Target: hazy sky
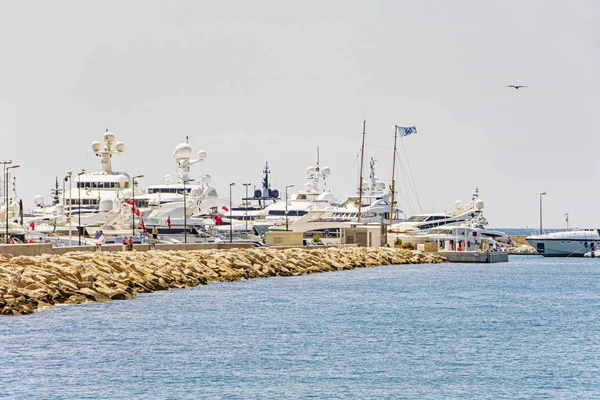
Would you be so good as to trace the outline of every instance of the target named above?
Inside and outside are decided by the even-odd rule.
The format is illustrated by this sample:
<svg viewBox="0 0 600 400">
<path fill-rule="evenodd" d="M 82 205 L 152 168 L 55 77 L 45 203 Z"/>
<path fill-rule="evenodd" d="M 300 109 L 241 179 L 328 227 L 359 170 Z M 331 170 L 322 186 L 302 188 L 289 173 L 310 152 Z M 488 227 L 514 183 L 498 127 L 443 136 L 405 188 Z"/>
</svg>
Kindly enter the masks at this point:
<svg viewBox="0 0 600 400">
<path fill-rule="evenodd" d="M 272 1 L 0 1 L 0 159 L 11 159 L 22 166 L 16 173 L 19 194 L 29 206 L 37 193 L 48 197 L 56 176 L 63 177 L 67 171 L 100 169 L 89 145 L 108 128 L 126 144 L 126 153 L 114 160 L 113 168 L 146 175 L 141 186 L 161 183 L 165 174 L 174 172 L 173 148 L 187 136 L 194 151 L 207 150 L 208 160 L 192 169 L 192 178 L 209 172 L 220 194 L 228 198 L 228 184 L 235 181 L 234 200 L 243 197 L 243 181 L 259 185 L 265 160 L 272 165 L 274 184 L 282 191 L 286 184 L 304 185 L 306 168 L 316 162 L 316 147 L 320 147 L 321 163 L 333 169 L 328 186 L 342 200 L 355 190 L 363 118 L 367 120 L 367 156 L 377 158 L 377 175 L 390 183 L 394 125 L 416 125 L 419 133 L 403 140 L 423 212 L 450 210 L 457 199 L 467 200 L 478 186 L 492 227 L 535 227 L 539 225 L 539 193 L 544 191 L 544 227 L 565 227 L 564 214 L 569 211 L 571 226 L 600 227 L 598 171 L 600 120 L 600 1 L 308 1 L 296 2 Z M 419 211 L 400 183 L 402 208 L 410 215 Z M 518 91 L 504 87 L 511 84 L 530 85 Z"/>
</svg>

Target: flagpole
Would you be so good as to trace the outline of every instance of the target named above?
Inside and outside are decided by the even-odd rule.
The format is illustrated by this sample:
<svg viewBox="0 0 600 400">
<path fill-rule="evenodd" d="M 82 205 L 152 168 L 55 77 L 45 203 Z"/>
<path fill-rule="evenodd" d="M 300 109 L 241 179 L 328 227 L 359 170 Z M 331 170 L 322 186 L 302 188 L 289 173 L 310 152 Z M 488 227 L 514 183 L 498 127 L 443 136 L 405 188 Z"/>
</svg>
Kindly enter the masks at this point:
<svg viewBox="0 0 600 400">
<path fill-rule="evenodd" d="M 398 129 L 397 125 L 395 125 L 394 136 L 394 144 L 393 163 L 392 176 L 391 195 L 391 199 L 389 219 L 389 226 L 391 227 L 393 223 L 394 198 L 395 190 L 395 170 L 396 156 L 397 134 L 397 129 Z"/>
<path fill-rule="evenodd" d="M 362 223 L 361 222 L 362 194 L 363 196 L 363 174 L 364 152 L 365 143 L 366 129 L 366 120 L 364 120 L 363 123 L 362 144 L 361 149 L 361 162 L 360 167 L 359 190 L 359 194 L 358 217 L 358 224 Z"/>
</svg>

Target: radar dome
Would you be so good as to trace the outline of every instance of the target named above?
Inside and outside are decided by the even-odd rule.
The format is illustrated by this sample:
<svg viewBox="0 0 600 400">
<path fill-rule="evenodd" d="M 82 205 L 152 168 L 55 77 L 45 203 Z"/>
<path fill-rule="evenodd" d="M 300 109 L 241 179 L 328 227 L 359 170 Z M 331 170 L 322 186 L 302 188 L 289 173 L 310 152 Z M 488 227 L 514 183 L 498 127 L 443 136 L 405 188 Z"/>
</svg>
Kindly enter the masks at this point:
<svg viewBox="0 0 600 400">
<path fill-rule="evenodd" d="M 323 167 L 321 171 L 322 171 L 323 176 L 327 176 L 326 177 L 330 175 L 331 173 L 331 171 L 329 167 L 325 166 L 326 167 Z"/>
<path fill-rule="evenodd" d="M 200 193 L 200 189 L 197 187 L 193 187 L 190 192 L 191 195 L 194 196 L 198 196 Z"/>
<path fill-rule="evenodd" d="M 118 152 L 123 152 L 124 150 L 125 145 L 124 144 L 122 141 L 120 141 L 116 143 L 115 147 Z"/>
<path fill-rule="evenodd" d="M 380 190 L 384 190 L 385 188 L 385 182 L 381 181 L 378 181 L 377 184 L 377 188 Z"/>
<path fill-rule="evenodd" d="M 43 200 L 43 196 L 39 195 L 38 195 L 34 197 L 34 204 L 37 206 L 42 206 L 44 202 Z"/>
<path fill-rule="evenodd" d="M 110 144 L 114 143 L 115 137 L 116 136 L 112 133 L 107 131 L 104 135 L 104 139 L 105 143 Z"/>
<path fill-rule="evenodd" d="M 198 159 L 202 161 L 204 161 L 207 157 L 207 152 L 203 150 L 200 150 L 198 153 Z"/>
<path fill-rule="evenodd" d="M 184 159 L 188 159 L 190 158 L 192 154 L 192 150 L 190 145 L 182 142 L 176 147 L 173 153 L 173 157 L 177 160 Z"/>
<path fill-rule="evenodd" d="M 455 208 L 458 209 L 462 208 L 463 204 L 461 200 L 457 200 L 455 203 Z"/>
<path fill-rule="evenodd" d="M 480 199 L 479 199 L 475 201 L 475 208 L 478 210 L 482 210 L 484 207 L 484 201 Z"/>
<path fill-rule="evenodd" d="M 99 205 L 99 211 L 104 212 L 108 212 L 112 210 L 113 208 L 113 201 L 110 199 L 101 199 Z"/>
<path fill-rule="evenodd" d="M 307 175 L 311 175 L 315 173 L 316 171 L 315 167 L 311 166 L 310 165 L 307 169 Z"/>
<path fill-rule="evenodd" d="M 96 152 L 100 151 L 101 147 L 101 143 L 97 141 L 93 141 L 95 142 L 92 142 L 92 149 L 95 153 Z"/>
<path fill-rule="evenodd" d="M 168 174 L 164 176 L 164 180 L 165 184 L 171 184 L 172 180 L 172 179 L 171 175 Z"/>
</svg>

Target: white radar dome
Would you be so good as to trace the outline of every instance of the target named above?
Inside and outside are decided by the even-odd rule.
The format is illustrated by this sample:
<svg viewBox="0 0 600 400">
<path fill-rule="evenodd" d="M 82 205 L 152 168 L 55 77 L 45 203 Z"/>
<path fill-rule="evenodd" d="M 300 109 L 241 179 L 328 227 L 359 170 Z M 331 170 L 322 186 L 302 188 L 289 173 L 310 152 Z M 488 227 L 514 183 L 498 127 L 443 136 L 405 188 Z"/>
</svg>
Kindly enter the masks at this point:
<svg viewBox="0 0 600 400">
<path fill-rule="evenodd" d="M 173 157 L 177 160 L 184 159 L 188 159 L 190 158 L 192 154 L 192 150 L 190 145 L 182 142 L 176 147 L 173 153 Z"/>
<path fill-rule="evenodd" d="M 325 166 L 326 167 L 323 167 L 321 171 L 324 177 L 325 175 L 326 177 L 330 175 L 331 173 L 331 169 L 329 167 Z"/>
<path fill-rule="evenodd" d="M 203 150 L 200 150 L 198 153 L 198 159 L 202 161 L 204 161 L 207 157 L 207 152 Z"/>
<path fill-rule="evenodd" d="M 44 202 L 43 197 L 44 196 L 38 195 L 34 197 L 34 204 L 38 206 L 42 206 Z"/>
<path fill-rule="evenodd" d="M 384 190 L 385 188 L 385 182 L 381 181 L 377 182 L 377 188 L 380 190 Z"/>
<path fill-rule="evenodd" d="M 457 200 L 455 203 L 455 208 L 458 209 L 462 208 L 463 204 L 461 200 Z"/>
<path fill-rule="evenodd" d="M 113 201 L 110 199 L 102 199 L 99 204 L 99 210 L 102 212 L 107 212 L 112 210 L 113 208 Z"/>
<path fill-rule="evenodd" d="M 115 139 L 115 135 L 112 133 L 107 131 L 104 135 L 104 139 L 105 143 L 110 144 L 114 143 Z"/>
<path fill-rule="evenodd" d="M 171 175 L 168 174 L 164 176 L 164 180 L 165 184 L 170 184 L 172 183 L 172 179 Z"/>
<path fill-rule="evenodd" d="M 198 196 L 200 193 L 200 189 L 197 187 L 195 187 L 191 189 L 190 194 L 193 196 Z"/>
<path fill-rule="evenodd" d="M 316 171 L 315 167 L 311 166 L 310 165 L 307 169 L 307 175 L 311 175 L 315 173 Z"/>
<path fill-rule="evenodd" d="M 125 147 L 124 143 L 121 141 L 120 141 L 116 143 L 115 147 L 118 152 L 123 152 Z"/>
<path fill-rule="evenodd" d="M 475 201 L 475 208 L 478 210 L 482 210 L 484 207 L 484 201 L 480 199 L 479 199 Z"/>
<path fill-rule="evenodd" d="M 100 151 L 101 147 L 101 143 L 97 141 L 93 141 L 95 142 L 92 142 L 92 149 L 95 153 L 96 152 Z"/>
</svg>

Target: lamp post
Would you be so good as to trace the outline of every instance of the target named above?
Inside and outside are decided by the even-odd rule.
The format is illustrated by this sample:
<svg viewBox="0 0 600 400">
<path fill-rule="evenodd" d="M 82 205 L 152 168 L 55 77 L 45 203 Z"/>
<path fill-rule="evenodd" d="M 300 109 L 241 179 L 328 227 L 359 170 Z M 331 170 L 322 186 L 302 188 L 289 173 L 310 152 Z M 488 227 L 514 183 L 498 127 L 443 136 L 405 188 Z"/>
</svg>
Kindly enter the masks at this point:
<svg viewBox="0 0 600 400">
<path fill-rule="evenodd" d="M 8 167 L 7 168 L 5 163 L 5 178 L 4 176 L 5 182 L 5 205 L 6 225 L 5 229 L 6 241 L 7 245 L 9 242 L 9 217 L 8 217 L 10 201 L 9 190 L 8 179 L 9 171 L 10 169 L 19 168 L 20 166 L 21 165 L 16 165 Z M 12 161 L 9 162 L 12 163 Z"/>
<path fill-rule="evenodd" d="M 543 234 L 543 215 L 542 200 L 542 196 L 546 195 L 547 194 L 546 192 L 542 192 L 539 196 L 540 200 L 540 235 Z"/>
<path fill-rule="evenodd" d="M 293 183 L 292 185 L 285 186 L 285 219 L 286 231 L 288 231 L 288 188 L 294 187 Z"/>
<path fill-rule="evenodd" d="M 245 205 L 245 215 L 244 220 L 245 218 L 245 225 L 246 237 L 247 239 L 248 227 L 248 186 L 252 185 L 250 184 L 252 183 L 244 183 L 243 186 L 245 186 L 245 198 L 246 196 Z"/>
<path fill-rule="evenodd" d="M 235 186 L 235 183 L 231 183 L 229 184 L 230 198 L 230 205 L 229 209 L 230 217 L 229 215 L 230 231 L 230 243 L 232 243 L 232 187 Z"/>
<path fill-rule="evenodd" d="M 81 192 L 81 177 L 85 172 L 85 170 L 82 170 L 78 175 L 78 242 L 80 247 L 81 245 L 81 209 L 82 205 Z"/>
<path fill-rule="evenodd" d="M 187 194 L 186 183 L 194 181 L 194 179 L 190 179 L 186 180 L 184 178 L 183 183 L 183 191 L 184 199 L 183 198 L 184 205 L 184 243 L 187 243 Z"/>
<path fill-rule="evenodd" d="M 132 178 L 132 228 L 132 237 L 135 237 L 135 227 L 136 229 L 135 220 L 135 208 L 136 210 L 135 203 L 135 188 L 136 184 L 135 180 L 138 179 L 144 178 L 144 175 L 138 175 L 133 177 Z"/>
<path fill-rule="evenodd" d="M 72 171 L 68 171 L 66 177 L 65 175 L 64 181 L 69 180 L 69 213 L 68 217 L 69 227 L 69 246 L 73 245 L 72 244 L 72 231 L 71 233 L 72 223 L 71 221 L 72 217 Z M 63 196 L 65 195 L 63 192 Z"/>
</svg>

